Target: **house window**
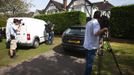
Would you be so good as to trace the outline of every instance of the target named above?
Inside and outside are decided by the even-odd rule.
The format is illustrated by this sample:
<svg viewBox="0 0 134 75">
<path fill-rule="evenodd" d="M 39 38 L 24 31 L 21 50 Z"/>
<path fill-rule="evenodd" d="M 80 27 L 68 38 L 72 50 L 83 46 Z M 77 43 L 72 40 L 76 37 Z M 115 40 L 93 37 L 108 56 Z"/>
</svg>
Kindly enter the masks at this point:
<svg viewBox="0 0 134 75">
<path fill-rule="evenodd" d="M 47 10 L 47 14 L 54 14 L 58 12 L 60 12 L 56 9 L 50 9 L 52 10 Z"/>
<path fill-rule="evenodd" d="M 85 1 L 83 0 L 78 0 L 74 2 L 74 5 L 80 5 L 85 3 Z"/>
<path fill-rule="evenodd" d="M 84 12 L 85 7 L 82 5 L 78 5 L 80 6 L 75 6 L 74 9 L 76 11 L 80 11 Z"/>
</svg>

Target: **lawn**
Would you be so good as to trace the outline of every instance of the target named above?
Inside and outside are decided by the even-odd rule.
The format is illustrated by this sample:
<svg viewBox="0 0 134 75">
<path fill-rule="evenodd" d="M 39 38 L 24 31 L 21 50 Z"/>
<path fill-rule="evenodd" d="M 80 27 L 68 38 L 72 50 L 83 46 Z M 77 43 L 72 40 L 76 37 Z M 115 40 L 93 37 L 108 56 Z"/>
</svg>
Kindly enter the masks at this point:
<svg viewBox="0 0 134 75">
<path fill-rule="evenodd" d="M 115 54 L 120 67 L 123 74 L 124 75 L 134 75 L 134 44 L 124 43 L 111 42 L 110 44 L 111 44 L 114 54 Z M 112 53 L 110 53 L 106 50 L 105 49 L 102 61 L 103 64 L 101 68 L 101 75 L 120 75 L 118 70 L 116 66 L 115 65 L 114 59 L 113 58 L 111 54 Z M 94 71 L 95 75 L 96 75 L 97 71 L 97 60 L 98 62 L 97 58 L 96 58 L 94 66 Z"/>
<path fill-rule="evenodd" d="M 2 40 L 4 41 L 0 43 L 0 67 L 4 66 L 8 66 L 15 65 L 22 62 L 26 60 L 30 60 L 32 58 L 45 52 L 49 50 L 51 50 L 52 46 L 51 48 L 51 45 L 41 44 L 37 49 L 29 48 L 24 48 L 18 49 L 17 53 L 17 57 L 16 57 L 13 59 L 9 58 L 8 53 L 8 49 L 5 48 L 5 40 Z"/>
</svg>

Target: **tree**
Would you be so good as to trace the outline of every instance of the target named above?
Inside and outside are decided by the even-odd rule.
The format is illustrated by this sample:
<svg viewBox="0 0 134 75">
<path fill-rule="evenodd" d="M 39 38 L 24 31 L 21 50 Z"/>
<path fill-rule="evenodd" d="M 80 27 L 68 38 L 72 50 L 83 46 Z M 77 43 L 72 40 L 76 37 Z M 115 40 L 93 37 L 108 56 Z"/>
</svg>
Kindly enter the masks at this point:
<svg viewBox="0 0 134 75">
<path fill-rule="evenodd" d="M 0 0 L 0 12 L 3 12 L 4 14 L 8 14 L 12 16 L 14 16 L 19 13 L 23 13 L 27 11 L 28 11 L 28 9 L 30 5 L 30 4 L 27 3 L 23 0 Z"/>
<path fill-rule="evenodd" d="M 3 6 L 3 1 L 5 0 L 0 0 L 0 7 Z"/>
</svg>

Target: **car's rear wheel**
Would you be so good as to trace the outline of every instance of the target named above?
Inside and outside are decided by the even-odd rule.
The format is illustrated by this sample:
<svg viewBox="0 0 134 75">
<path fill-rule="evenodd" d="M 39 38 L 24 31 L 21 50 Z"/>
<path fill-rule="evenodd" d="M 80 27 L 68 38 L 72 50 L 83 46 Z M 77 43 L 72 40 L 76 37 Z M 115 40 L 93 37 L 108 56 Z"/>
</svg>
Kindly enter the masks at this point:
<svg viewBox="0 0 134 75">
<path fill-rule="evenodd" d="M 35 39 L 33 45 L 34 48 L 38 48 L 39 46 L 39 40 L 37 39 Z"/>
</svg>

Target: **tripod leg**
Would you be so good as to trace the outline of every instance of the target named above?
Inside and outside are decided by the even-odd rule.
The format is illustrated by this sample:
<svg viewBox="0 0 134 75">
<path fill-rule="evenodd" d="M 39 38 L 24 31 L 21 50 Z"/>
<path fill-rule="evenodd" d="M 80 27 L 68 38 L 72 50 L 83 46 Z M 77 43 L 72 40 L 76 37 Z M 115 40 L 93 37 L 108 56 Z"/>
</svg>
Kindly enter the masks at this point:
<svg viewBox="0 0 134 75">
<path fill-rule="evenodd" d="M 119 71 L 120 75 L 123 75 L 118 63 L 115 55 L 110 44 L 108 40 L 106 41 L 105 42 L 106 47 L 107 45 L 107 49 L 112 55 L 114 60 Z"/>
<path fill-rule="evenodd" d="M 110 51 L 112 55 L 117 67 L 119 71 L 120 75 L 123 75 L 118 63 L 114 53 L 112 50 L 112 48 Z"/>
</svg>

